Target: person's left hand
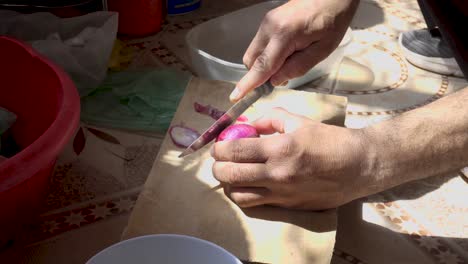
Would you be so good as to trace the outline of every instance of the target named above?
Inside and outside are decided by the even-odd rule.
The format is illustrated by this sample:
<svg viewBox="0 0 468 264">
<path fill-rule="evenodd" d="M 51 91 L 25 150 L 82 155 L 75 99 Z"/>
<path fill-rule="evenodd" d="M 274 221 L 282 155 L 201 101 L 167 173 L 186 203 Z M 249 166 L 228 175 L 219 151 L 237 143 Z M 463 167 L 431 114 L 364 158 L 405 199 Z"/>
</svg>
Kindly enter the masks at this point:
<svg viewBox="0 0 468 264">
<path fill-rule="evenodd" d="M 367 170 L 369 161 L 365 146 L 364 137 L 360 130 L 355 130 L 319 123 L 301 116 L 293 115 L 281 109 L 276 109 L 272 118 L 263 118 L 253 123 L 260 134 L 272 134 L 276 132 L 281 134 L 255 138 L 249 138 L 230 141 L 218 142 L 212 147 L 212 155 L 216 161 L 213 166 L 214 177 L 221 183 L 227 196 L 241 207 L 249 207 L 266 204 L 289 208 L 318 210 L 334 208 L 355 199 L 369 194 L 376 182 Z"/>
</svg>

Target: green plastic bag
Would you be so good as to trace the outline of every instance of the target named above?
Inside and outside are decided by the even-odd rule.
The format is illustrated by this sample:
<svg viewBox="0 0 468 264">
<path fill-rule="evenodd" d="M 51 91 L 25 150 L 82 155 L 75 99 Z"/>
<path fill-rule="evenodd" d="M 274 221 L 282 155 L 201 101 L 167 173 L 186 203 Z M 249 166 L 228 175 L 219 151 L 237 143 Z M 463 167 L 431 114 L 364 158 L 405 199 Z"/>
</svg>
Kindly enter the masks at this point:
<svg viewBox="0 0 468 264">
<path fill-rule="evenodd" d="M 81 120 L 87 124 L 104 127 L 149 132 L 154 132 L 165 133 L 168 128 L 191 77 L 189 74 L 182 72 L 166 69 L 147 69 L 143 70 L 135 70 L 110 73 L 102 84 L 86 96 L 82 97 L 81 104 L 82 109 L 81 114 Z"/>
</svg>

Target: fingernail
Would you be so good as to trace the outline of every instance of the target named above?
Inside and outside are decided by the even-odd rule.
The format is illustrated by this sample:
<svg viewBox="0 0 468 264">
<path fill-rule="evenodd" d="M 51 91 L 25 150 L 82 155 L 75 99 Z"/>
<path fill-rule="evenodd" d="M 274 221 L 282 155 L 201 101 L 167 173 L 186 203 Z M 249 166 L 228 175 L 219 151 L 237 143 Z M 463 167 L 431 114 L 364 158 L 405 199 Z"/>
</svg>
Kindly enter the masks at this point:
<svg viewBox="0 0 468 264">
<path fill-rule="evenodd" d="M 285 86 L 290 82 L 286 81 L 282 83 L 278 86 Z"/>
<path fill-rule="evenodd" d="M 240 90 L 236 87 L 235 88 L 230 95 L 229 98 L 232 101 L 236 101 L 238 98 L 240 94 Z"/>
</svg>

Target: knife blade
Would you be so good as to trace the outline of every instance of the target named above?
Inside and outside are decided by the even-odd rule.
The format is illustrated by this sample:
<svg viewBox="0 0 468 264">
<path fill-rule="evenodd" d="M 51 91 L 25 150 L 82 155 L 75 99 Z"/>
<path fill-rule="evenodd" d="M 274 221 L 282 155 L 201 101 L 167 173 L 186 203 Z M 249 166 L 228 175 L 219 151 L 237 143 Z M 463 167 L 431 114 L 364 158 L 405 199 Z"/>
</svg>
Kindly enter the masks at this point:
<svg viewBox="0 0 468 264">
<path fill-rule="evenodd" d="M 202 148 L 209 143 L 219 135 L 223 130 L 234 122 L 241 115 L 254 103 L 263 96 L 268 95 L 273 91 L 274 87 L 268 80 L 267 82 L 252 91 L 236 103 L 224 114 L 216 121 L 197 139 L 177 157 L 181 158 L 193 153 Z"/>
</svg>

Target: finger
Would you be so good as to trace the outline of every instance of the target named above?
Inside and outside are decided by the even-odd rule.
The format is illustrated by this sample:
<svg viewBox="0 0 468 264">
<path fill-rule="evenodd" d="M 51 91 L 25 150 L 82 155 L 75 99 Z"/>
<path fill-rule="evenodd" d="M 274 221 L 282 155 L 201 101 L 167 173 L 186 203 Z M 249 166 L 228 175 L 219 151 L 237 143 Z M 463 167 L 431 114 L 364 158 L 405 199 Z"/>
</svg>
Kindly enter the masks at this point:
<svg viewBox="0 0 468 264">
<path fill-rule="evenodd" d="M 267 187 L 268 174 L 266 165 L 263 163 L 244 163 L 222 162 L 215 162 L 212 169 L 215 178 L 222 183 L 228 184 L 232 186 L 241 187 Z"/>
<path fill-rule="evenodd" d="M 268 158 L 267 152 L 266 148 L 267 142 L 261 138 L 246 138 L 244 139 L 216 142 L 213 146 L 211 150 L 211 154 L 213 158 L 217 161 L 228 161 L 240 163 L 264 163 Z"/>
<path fill-rule="evenodd" d="M 307 73 L 314 66 L 324 59 L 330 54 L 331 50 L 326 44 L 326 42 L 319 41 L 312 44 L 308 47 L 291 55 L 284 63 L 280 69 L 271 77 L 271 82 L 275 84 L 280 84 L 294 78 L 300 77 Z"/>
<path fill-rule="evenodd" d="M 224 189 L 225 194 L 235 203 L 240 207 L 244 208 L 257 206 L 267 204 L 271 201 L 271 191 L 266 188 L 260 188 L 238 187 L 229 187 Z"/>
<path fill-rule="evenodd" d="M 273 108 L 270 114 L 255 121 L 252 124 L 256 129 L 259 134 L 287 133 L 289 133 L 296 130 L 307 122 L 310 122 L 311 120 L 303 116 L 293 114 L 289 112 L 282 108 Z"/>
<path fill-rule="evenodd" d="M 287 41 L 276 39 L 271 39 L 267 46 L 263 51 L 256 59 L 247 73 L 238 83 L 235 89 L 230 96 L 230 101 L 236 102 L 252 90 L 265 82 L 282 66 L 288 56 L 294 51 Z"/>
<path fill-rule="evenodd" d="M 261 28 L 263 27 L 260 27 L 256 34 L 254 38 L 249 45 L 243 57 L 243 61 L 246 67 L 249 69 L 251 68 L 253 64 L 256 59 L 263 51 L 267 45 L 269 41 L 269 37 L 264 33 L 267 32 Z"/>
</svg>

